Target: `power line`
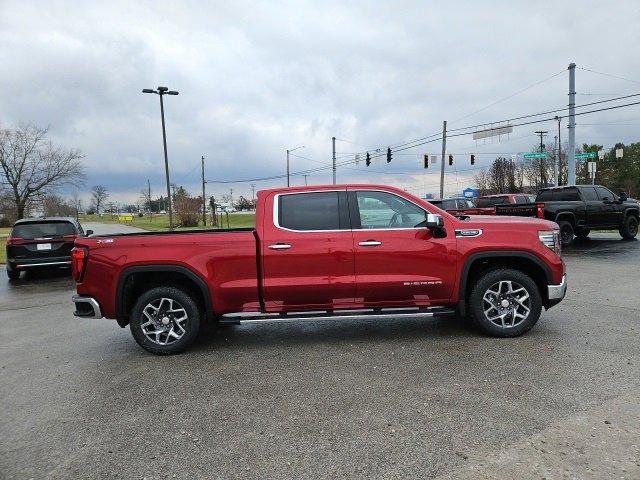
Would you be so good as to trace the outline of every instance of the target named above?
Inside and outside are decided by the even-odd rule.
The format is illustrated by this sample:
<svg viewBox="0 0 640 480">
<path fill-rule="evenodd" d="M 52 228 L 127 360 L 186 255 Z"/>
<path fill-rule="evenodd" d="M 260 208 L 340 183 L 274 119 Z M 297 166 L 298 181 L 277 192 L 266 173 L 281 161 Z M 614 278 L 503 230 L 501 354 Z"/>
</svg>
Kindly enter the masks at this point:
<svg viewBox="0 0 640 480">
<path fill-rule="evenodd" d="M 630 79 L 616 75 L 597 71 L 590 69 L 582 67 L 576 67 L 579 69 L 593 73 L 614 78 L 623 80 L 628 81 L 632 83 L 640 84 L 640 81 Z"/>
</svg>

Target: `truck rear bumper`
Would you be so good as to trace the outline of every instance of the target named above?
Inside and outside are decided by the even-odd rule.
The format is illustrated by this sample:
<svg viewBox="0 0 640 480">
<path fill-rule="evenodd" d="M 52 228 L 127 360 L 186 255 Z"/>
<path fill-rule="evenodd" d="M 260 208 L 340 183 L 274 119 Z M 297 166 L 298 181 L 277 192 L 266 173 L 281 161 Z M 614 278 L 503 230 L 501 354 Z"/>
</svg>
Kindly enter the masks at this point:
<svg viewBox="0 0 640 480">
<path fill-rule="evenodd" d="M 72 301 L 74 302 L 75 306 L 74 316 L 99 319 L 103 317 L 99 304 L 93 297 L 88 296 L 76 295 L 72 295 Z"/>
<path fill-rule="evenodd" d="M 549 308 L 555 305 L 561 301 L 565 297 L 567 286 L 566 275 L 567 274 L 563 275 L 561 283 L 557 285 L 548 285 L 548 292 Z"/>
</svg>

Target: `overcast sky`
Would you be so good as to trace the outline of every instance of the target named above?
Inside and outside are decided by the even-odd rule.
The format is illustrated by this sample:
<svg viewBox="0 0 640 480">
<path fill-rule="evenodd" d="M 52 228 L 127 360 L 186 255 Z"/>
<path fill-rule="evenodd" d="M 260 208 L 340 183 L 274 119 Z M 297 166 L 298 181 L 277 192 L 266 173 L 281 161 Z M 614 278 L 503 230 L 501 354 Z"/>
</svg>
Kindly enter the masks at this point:
<svg viewBox="0 0 640 480">
<path fill-rule="evenodd" d="M 226 181 L 278 175 L 285 173 L 285 149 L 305 145 L 291 160 L 292 173 L 324 166 L 331 162 L 331 137 L 336 135 L 340 161 L 354 159 L 352 153 L 396 144 L 440 131 L 445 118 L 454 128 L 563 107 L 567 104 L 568 64 L 629 79 L 625 80 L 577 69 L 577 104 L 640 92 L 640 5 L 639 1 L 469 2 L 192 2 L 73 2 L 0 0 L 0 124 L 7 126 L 21 122 L 49 125 L 56 142 L 83 150 L 88 174 L 86 190 L 98 183 L 107 186 L 114 200 L 136 201 L 148 178 L 156 195 L 163 191 L 164 173 L 158 96 L 141 94 L 141 89 L 165 85 L 181 93 L 165 101 L 171 181 L 199 192 L 200 156 L 205 155 L 208 181 Z M 379 159 L 369 168 L 354 165 L 338 168 L 338 181 L 395 184 L 420 194 L 437 190 L 437 169 L 422 170 L 422 153 L 439 154 L 440 144 L 436 142 L 397 154 L 390 165 Z M 447 171 L 447 192 L 468 186 L 471 173 L 467 153 L 477 153 L 477 167 L 487 166 L 498 153 L 526 152 L 536 143 L 535 130 L 550 130 L 551 143 L 557 129 L 555 122 L 516 128 L 508 140 L 477 144 L 469 137 L 451 138 L 447 150 L 455 154 L 458 182 L 454 171 Z M 617 141 L 640 141 L 640 106 L 578 117 L 577 143 L 594 142 L 611 146 Z M 232 187 L 235 195 L 251 195 L 249 183 L 206 186 L 216 196 Z M 308 183 L 330 183 L 331 169 L 309 175 Z M 253 182 L 257 189 L 286 183 L 286 179 Z M 492 104 L 546 78 L 542 83 L 508 99 Z M 304 176 L 293 176 L 292 184 L 304 184 Z"/>
</svg>

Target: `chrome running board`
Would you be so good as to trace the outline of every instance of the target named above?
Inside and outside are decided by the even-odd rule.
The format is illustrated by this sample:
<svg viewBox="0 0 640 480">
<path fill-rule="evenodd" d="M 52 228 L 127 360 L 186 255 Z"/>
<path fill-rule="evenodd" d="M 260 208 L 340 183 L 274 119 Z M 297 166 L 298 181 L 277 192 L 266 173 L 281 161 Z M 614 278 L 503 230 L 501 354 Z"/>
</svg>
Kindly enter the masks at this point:
<svg viewBox="0 0 640 480">
<path fill-rule="evenodd" d="M 450 315 L 454 315 L 456 311 L 452 308 L 440 307 L 421 308 L 415 307 L 407 307 L 405 308 L 393 308 L 359 309 L 349 310 L 342 309 L 330 311 L 315 311 L 280 313 L 246 312 L 231 313 L 223 315 L 219 318 L 219 323 L 224 324 L 241 324 L 275 322 L 338 320 L 379 318 L 386 319 L 430 317 Z"/>
</svg>

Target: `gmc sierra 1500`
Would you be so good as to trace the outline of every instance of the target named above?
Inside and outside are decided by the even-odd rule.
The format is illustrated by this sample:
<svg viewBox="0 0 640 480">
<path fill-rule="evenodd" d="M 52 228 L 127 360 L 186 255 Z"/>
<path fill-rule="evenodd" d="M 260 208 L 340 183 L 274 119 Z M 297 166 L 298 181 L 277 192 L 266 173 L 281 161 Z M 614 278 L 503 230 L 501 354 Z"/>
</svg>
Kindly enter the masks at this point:
<svg viewBox="0 0 640 480">
<path fill-rule="evenodd" d="M 512 337 L 525 333 L 537 323 L 543 306 L 548 309 L 565 297 L 566 281 L 557 224 L 546 220 L 483 216 L 459 219 L 399 189 L 385 186 L 359 185 L 333 185 L 275 189 L 259 192 L 255 228 L 164 233 L 140 233 L 78 238 L 72 254 L 72 268 L 77 287 L 75 316 L 97 318 L 115 318 L 122 328 L 128 324 L 135 340 L 146 350 L 160 355 L 183 351 L 195 338 L 202 322 L 238 323 L 309 319 L 315 321 L 328 318 L 429 316 L 456 313 L 470 316 L 478 327 L 491 336 Z"/>
</svg>

